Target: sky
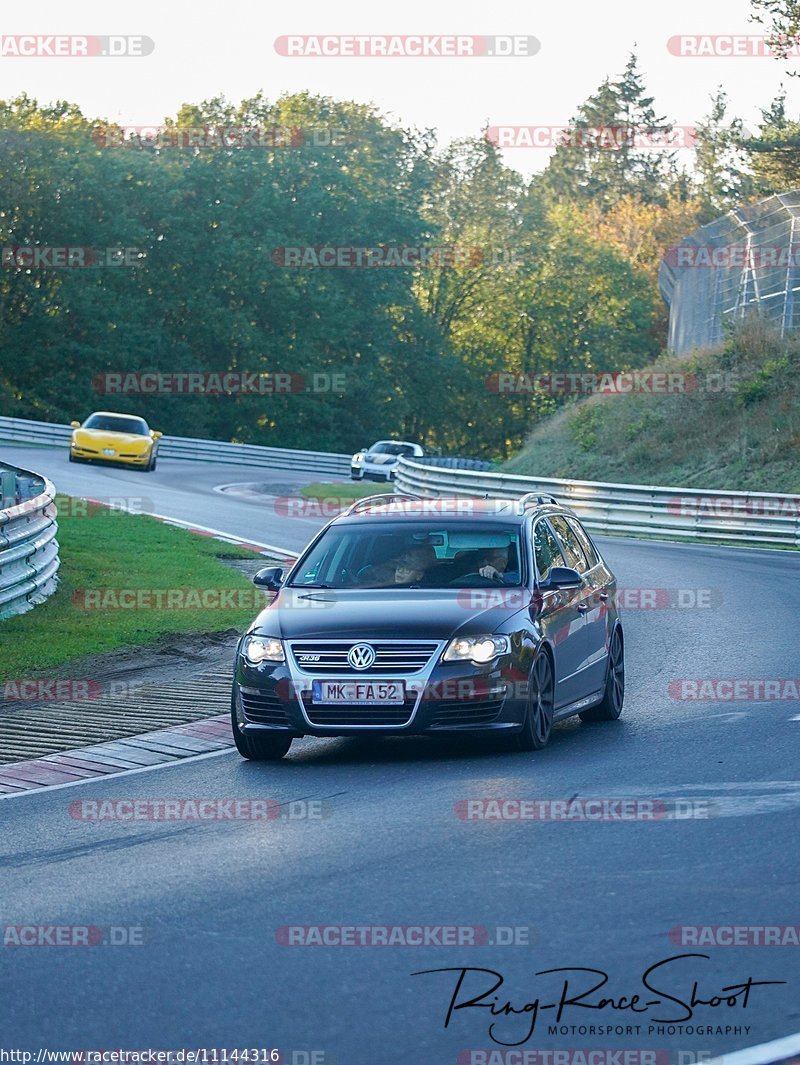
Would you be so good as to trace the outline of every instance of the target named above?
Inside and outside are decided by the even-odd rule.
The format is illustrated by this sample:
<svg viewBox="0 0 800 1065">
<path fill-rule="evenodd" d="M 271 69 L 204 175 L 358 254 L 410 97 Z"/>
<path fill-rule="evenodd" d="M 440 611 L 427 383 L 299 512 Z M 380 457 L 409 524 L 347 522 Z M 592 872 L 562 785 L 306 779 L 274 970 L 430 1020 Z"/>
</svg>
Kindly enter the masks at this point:
<svg viewBox="0 0 800 1065">
<path fill-rule="evenodd" d="M 212 4 L 205 0 L 142 0 L 126 5 L 89 0 L 40 0 L 35 8 L 4 4 L 0 34 L 145 35 L 156 44 L 150 55 L 109 57 L 0 56 L 0 99 L 26 92 L 43 103 L 62 98 L 78 104 L 87 116 L 103 118 L 125 125 L 157 125 L 184 104 L 222 95 L 235 102 L 262 90 L 269 99 L 302 90 L 376 105 L 393 123 L 436 130 L 441 145 L 492 126 L 563 126 L 605 77 L 621 74 L 629 52 L 635 48 L 657 110 L 679 126 L 693 126 L 708 110 L 711 93 L 721 84 L 731 99 L 731 112 L 752 129 L 783 83 L 787 87 L 789 114 L 800 115 L 800 79 L 786 76 L 793 63 L 800 72 L 800 58 L 784 61 L 765 56 L 679 56 L 668 51 L 667 40 L 678 35 L 755 35 L 764 31 L 749 20 L 749 0 L 619 0 L 534 3 L 530 0 L 454 1 L 408 0 L 389 5 L 371 0 L 308 0 L 294 4 L 233 0 Z M 295 34 L 530 35 L 542 45 L 535 55 L 506 57 L 342 58 L 284 56 L 275 51 L 275 38 Z M 549 150 L 529 147 L 504 150 L 504 161 L 528 175 L 545 167 Z"/>
</svg>

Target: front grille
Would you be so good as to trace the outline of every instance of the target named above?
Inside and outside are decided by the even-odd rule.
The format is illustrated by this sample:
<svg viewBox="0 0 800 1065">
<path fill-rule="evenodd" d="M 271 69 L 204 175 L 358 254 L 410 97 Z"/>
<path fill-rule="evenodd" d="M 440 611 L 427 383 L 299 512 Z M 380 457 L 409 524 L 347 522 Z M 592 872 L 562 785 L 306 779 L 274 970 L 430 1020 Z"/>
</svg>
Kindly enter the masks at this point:
<svg viewBox="0 0 800 1065">
<path fill-rule="evenodd" d="M 458 726 L 477 726 L 487 724 L 496 720 L 500 713 L 503 703 L 503 699 L 488 700 L 468 702 L 463 701 L 457 702 L 442 703 L 437 709 L 430 723 L 429 728 L 450 728 Z"/>
<path fill-rule="evenodd" d="M 307 674 L 353 677 L 376 675 L 400 675 L 416 673 L 424 669 L 440 646 L 434 641 L 368 641 L 350 640 L 325 642 L 294 642 L 290 644 L 290 649 L 297 667 Z M 348 653 L 355 643 L 366 642 L 377 652 L 374 664 L 368 670 L 353 670 L 347 659 Z M 316 661 L 302 661 L 304 655 L 316 655 Z"/>
<path fill-rule="evenodd" d="M 289 719 L 277 695 L 261 691 L 240 689 L 240 695 L 242 708 L 246 721 L 253 723 L 268 725 L 275 727 L 288 727 Z"/>
<path fill-rule="evenodd" d="M 397 727 L 405 725 L 410 721 L 414 707 L 414 699 L 406 699 L 405 704 L 401 706 L 366 706 L 342 704 L 334 706 L 330 705 L 317 705 L 312 702 L 309 694 L 303 694 L 303 703 L 305 712 L 310 722 L 315 725 L 345 727 L 382 727 L 392 726 Z"/>
</svg>

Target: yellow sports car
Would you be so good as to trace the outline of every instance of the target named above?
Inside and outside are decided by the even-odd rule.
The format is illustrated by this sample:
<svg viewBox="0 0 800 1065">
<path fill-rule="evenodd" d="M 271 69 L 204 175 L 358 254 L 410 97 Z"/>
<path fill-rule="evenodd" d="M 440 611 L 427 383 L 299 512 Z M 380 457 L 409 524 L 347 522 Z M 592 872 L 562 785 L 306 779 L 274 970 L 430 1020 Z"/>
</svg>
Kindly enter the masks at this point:
<svg viewBox="0 0 800 1065">
<path fill-rule="evenodd" d="M 128 465 L 151 471 L 156 468 L 158 441 L 163 434 L 150 430 L 144 419 L 134 416 L 101 411 L 91 414 L 82 425 L 77 421 L 70 422 L 73 429 L 69 457 L 69 462 L 94 461 Z"/>
</svg>

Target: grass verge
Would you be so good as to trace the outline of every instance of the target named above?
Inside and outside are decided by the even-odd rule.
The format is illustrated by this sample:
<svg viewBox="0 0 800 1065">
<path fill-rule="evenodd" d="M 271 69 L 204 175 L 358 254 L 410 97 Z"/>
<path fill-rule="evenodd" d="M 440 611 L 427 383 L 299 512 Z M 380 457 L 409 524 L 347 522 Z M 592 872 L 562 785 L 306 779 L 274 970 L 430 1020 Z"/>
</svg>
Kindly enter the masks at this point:
<svg viewBox="0 0 800 1065">
<path fill-rule="evenodd" d="M 681 371 L 695 375 L 698 387 L 685 393 L 661 394 L 596 395 L 574 403 L 537 425 L 522 451 L 503 466 L 503 472 L 543 477 L 730 490 L 800 494 L 800 337 L 794 334 L 782 339 L 756 320 L 743 323 L 721 348 L 682 358 L 672 357 L 661 360 L 651 369 Z"/>
<path fill-rule="evenodd" d="M 231 628 L 243 629 L 263 605 L 264 597 L 241 573 L 219 561 L 223 558 L 254 558 L 253 552 L 170 526 L 144 515 L 134 515 L 62 496 L 59 509 L 60 585 L 54 596 L 24 615 L 0 621 L 2 652 L 0 682 L 10 677 L 32 676 L 83 656 L 127 648 L 150 645 L 171 634 L 220 632 Z"/>
<path fill-rule="evenodd" d="M 307 498 L 322 500 L 332 499 L 343 500 L 355 500 L 377 494 L 394 493 L 394 483 L 366 482 L 351 482 L 315 482 L 300 489 L 301 495 Z"/>
</svg>

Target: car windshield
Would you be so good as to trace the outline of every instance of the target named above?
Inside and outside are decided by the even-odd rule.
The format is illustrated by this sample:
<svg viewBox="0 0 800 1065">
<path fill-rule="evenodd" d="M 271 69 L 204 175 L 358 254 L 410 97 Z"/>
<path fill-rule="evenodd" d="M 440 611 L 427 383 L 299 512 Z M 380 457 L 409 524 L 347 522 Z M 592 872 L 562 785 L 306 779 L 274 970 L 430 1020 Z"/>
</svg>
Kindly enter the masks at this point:
<svg viewBox="0 0 800 1065">
<path fill-rule="evenodd" d="M 413 445 L 407 444 L 396 443 L 389 441 L 382 441 L 373 445 L 369 450 L 373 453 L 385 454 L 398 456 L 403 455 L 412 455 L 414 451 Z"/>
<path fill-rule="evenodd" d="M 83 428 L 112 432 L 141 435 L 149 435 L 149 428 L 142 418 L 100 414 L 93 414 L 83 423 Z"/>
<path fill-rule="evenodd" d="M 517 527 L 499 524 L 456 522 L 422 526 L 418 523 L 380 521 L 330 527 L 301 560 L 290 583 L 290 587 L 361 588 L 422 587 L 435 588 L 519 586 L 525 578 L 521 566 L 520 531 Z"/>
</svg>

